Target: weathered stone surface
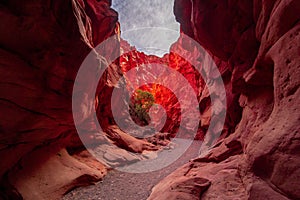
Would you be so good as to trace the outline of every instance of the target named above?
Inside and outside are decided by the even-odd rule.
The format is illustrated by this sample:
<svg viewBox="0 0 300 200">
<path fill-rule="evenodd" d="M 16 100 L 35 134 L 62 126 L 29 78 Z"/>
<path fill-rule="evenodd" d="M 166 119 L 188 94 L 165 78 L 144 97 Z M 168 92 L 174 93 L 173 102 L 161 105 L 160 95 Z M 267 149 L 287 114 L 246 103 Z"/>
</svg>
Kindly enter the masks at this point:
<svg viewBox="0 0 300 200">
<path fill-rule="evenodd" d="M 166 113 L 166 121 L 161 131 L 170 133 L 174 138 L 179 131 L 179 123 L 184 123 L 180 127 L 184 128 L 183 133 L 179 137 L 203 139 L 211 121 L 212 111 L 210 95 L 215 96 L 213 103 L 217 109 L 213 112 L 218 115 L 220 119 L 225 110 L 226 105 L 224 103 L 226 98 L 228 112 L 225 122 L 225 127 L 221 137 L 224 137 L 233 132 L 241 117 L 241 108 L 237 102 L 239 95 L 231 93 L 230 71 L 225 62 L 215 57 L 216 62 L 221 68 L 219 73 L 210 66 L 205 68 L 203 66 L 203 60 L 207 59 L 207 52 L 205 52 L 196 45 L 193 39 L 182 33 L 177 41 L 171 46 L 169 54 L 165 54 L 163 58 L 150 55 L 146 55 L 132 47 L 125 41 L 121 40 L 121 52 L 129 52 L 120 56 L 120 65 L 124 74 L 129 89 L 136 88 L 141 82 L 149 80 L 153 77 L 159 81 L 159 84 L 153 84 L 151 80 L 150 84 L 139 88 L 149 92 L 155 97 L 155 103 L 161 105 L 164 109 Z M 195 131 L 186 124 L 193 121 L 193 114 L 182 121 L 181 116 L 186 116 L 191 115 L 188 107 L 192 107 L 191 102 L 192 97 L 186 92 L 193 90 L 199 103 L 200 114 L 200 126 L 195 137 L 190 134 Z M 188 84 L 184 84 L 179 81 L 172 81 L 171 88 L 164 85 L 171 78 L 169 70 L 160 70 L 159 77 L 154 72 L 151 66 L 154 63 L 160 65 L 165 65 L 179 73 L 186 79 Z M 176 96 L 176 92 L 180 94 L 181 98 L 185 96 L 188 102 L 184 102 L 185 106 L 181 104 Z M 164 113 L 158 113 L 152 120 L 165 121 L 161 120 Z M 222 84 L 224 84 L 227 95 L 222 93 Z M 223 83 L 219 81 L 221 75 L 225 80 Z M 130 71 L 131 77 L 126 77 L 127 71 Z M 215 128 L 214 132 L 217 132 L 219 128 Z M 207 85 L 210 84 L 210 92 Z M 209 79 L 209 83 L 204 81 Z M 118 108 L 120 113 L 122 109 Z M 219 127 L 222 125 L 217 125 L 215 127 Z"/>
<path fill-rule="evenodd" d="M 212 162 L 208 163 L 195 162 L 191 162 L 180 168 L 174 172 L 162 181 L 152 189 L 152 195 L 148 198 L 153 200 L 160 199 L 167 199 L 164 197 L 169 197 L 172 199 L 199 199 L 200 197 L 204 199 L 217 199 L 221 197 L 224 199 L 244 199 L 246 195 L 246 191 L 242 184 L 242 181 L 239 176 L 238 167 L 238 160 L 232 158 L 238 158 L 241 156 L 237 156 L 229 159 L 229 160 L 221 162 L 217 164 Z M 186 189 L 176 189 L 178 185 Z"/>
<path fill-rule="evenodd" d="M 197 177 L 207 179 L 212 185 L 203 193 L 199 191 L 197 199 L 299 199 L 300 184 L 299 180 L 300 160 L 299 154 L 300 138 L 299 84 L 300 85 L 299 35 L 300 30 L 299 21 L 300 2 L 295 0 L 283 1 L 200 1 L 194 1 L 192 12 L 187 13 L 175 12 L 183 28 L 219 59 L 225 61 L 230 60 L 226 64 L 231 71 L 230 88 L 227 92 L 237 95 L 233 102 L 238 102 L 243 109 L 242 118 L 233 134 L 218 143 L 208 154 L 204 155 L 181 168 L 159 183 L 153 190 L 149 199 L 165 199 L 159 197 L 159 193 L 166 195 L 175 195 L 171 190 L 173 183 L 184 184 L 183 178 L 192 173 Z M 187 6 L 183 1 L 176 1 L 176 8 Z M 185 191 L 185 195 L 193 195 L 192 187 Z M 191 24 L 183 22 L 186 18 L 194 19 Z M 230 116 L 235 110 L 228 110 Z M 189 30 L 193 30 L 192 35 Z"/>
<path fill-rule="evenodd" d="M 118 14 L 109 8 L 110 1 L 82 0 L 52 1 L 42 1 L 36 0 L 24 2 L 12 0 L 14 1 L 1 1 L 0 6 L 0 30 L 0 77 L 0 106 L 1 110 L 0 117 L 0 154 L 1 160 L 0 164 L 1 190 L 0 199 L 18 199 L 22 196 L 26 199 L 57 199 L 67 191 L 74 187 L 98 180 L 104 175 L 94 168 L 94 165 L 102 165 L 88 158 L 83 162 L 94 162 L 93 166 L 83 163 L 68 155 L 65 148 L 74 148 L 82 145 L 76 133 L 72 113 L 72 91 L 75 77 L 80 65 L 93 46 L 114 33 Z M 88 121 L 89 113 L 83 110 L 84 115 Z M 88 129 L 93 131 L 93 124 L 89 124 Z M 21 192 L 20 196 L 14 191 Z M 61 148 L 53 148 L 57 145 Z"/>
<path fill-rule="evenodd" d="M 114 43 L 109 46 L 104 56 L 111 57 L 120 55 L 120 48 L 131 48 L 130 59 L 125 56 L 116 61 L 95 59 L 95 64 L 100 65 L 112 62 L 98 85 L 96 98 L 87 88 L 81 88 L 83 92 L 81 110 L 75 114 L 87 134 L 82 138 L 92 146 L 104 140 L 106 136 L 116 145 L 132 152 L 143 152 L 140 157 L 116 148 L 103 153 L 106 159 L 117 165 L 126 161 L 134 162 L 144 158 L 155 158 L 156 145 L 166 145 L 169 138 L 168 134 L 157 135 L 147 140 L 138 139 L 127 134 L 116 126 L 111 111 L 112 106 L 116 108 L 121 118 L 123 107 L 119 106 L 120 101 L 110 102 L 110 98 L 115 85 L 123 73 L 139 65 L 154 62 L 167 65 L 183 74 L 192 86 L 198 99 L 201 118 L 197 138 L 202 140 L 211 121 L 211 103 L 218 105 L 217 115 L 224 112 L 223 106 L 227 107 L 226 118 L 221 137 L 212 150 L 179 169 L 153 188 L 153 192 L 149 199 L 251 199 L 300 199 L 300 156 L 300 113 L 299 109 L 300 61 L 299 55 L 300 33 L 299 17 L 300 5 L 299 0 L 268 0 L 238 1 L 232 0 L 190 1 L 176 0 L 174 9 L 176 18 L 181 24 L 181 31 L 197 41 L 210 52 L 218 67 L 224 82 L 226 93 L 226 106 L 223 99 L 211 102 L 210 95 L 204 81 L 191 65 L 177 55 L 171 53 L 161 59 L 138 52 L 127 44 L 121 44 L 120 35 L 114 35 Z M 116 12 L 110 9 L 111 1 L 81 0 L 55 1 L 45 1 L 35 0 L 23 2 L 12 0 L 0 2 L 0 106 L 1 110 L 0 135 L 0 198 L 7 199 L 57 199 L 66 192 L 74 187 L 101 179 L 105 172 L 105 167 L 94 159 L 86 152 L 76 152 L 77 148 L 82 146 L 74 128 L 72 112 L 72 91 L 75 77 L 81 63 L 92 48 L 115 33 L 119 34 L 119 26 Z M 177 131 L 179 120 L 179 103 L 170 91 L 162 87 L 155 87 L 157 101 L 163 104 L 167 111 L 167 119 L 163 132 Z M 194 46 L 187 43 L 180 38 L 170 49 L 183 51 L 190 58 L 201 60 L 205 54 L 193 55 Z M 221 84 L 217 82 L 218 73 L 207 68 L 205 72 L 214 80 L 210 83 L 214 89 L 212 95 L 221 96 L 218 92 Z M 98 119 L 105 132 L 98 131 L 94 120 L 91 115 L 96 100 Z M 216 123 L 214 129 L 218 130 L 222 129 L 222 125 Z"/>
<path fill-rule="evenodd" d="M 79 160 L 70 156 L 65 149 L 61 149 L 52 145 L 33 152 L 29 155 L 22 158 L 22 160 L 14 170 L 14 174 L 9 174 L 8 180 L 21 194 L 24 199 L 60 199 L 62 195 L 69 191 L 71 189 L 75 187 L 87 185 L 100 180 L 106 173 L 106 168 L 96 160 L 86 157 L 82 159 L 80 155 L 76 156 Z"/>
</svg>

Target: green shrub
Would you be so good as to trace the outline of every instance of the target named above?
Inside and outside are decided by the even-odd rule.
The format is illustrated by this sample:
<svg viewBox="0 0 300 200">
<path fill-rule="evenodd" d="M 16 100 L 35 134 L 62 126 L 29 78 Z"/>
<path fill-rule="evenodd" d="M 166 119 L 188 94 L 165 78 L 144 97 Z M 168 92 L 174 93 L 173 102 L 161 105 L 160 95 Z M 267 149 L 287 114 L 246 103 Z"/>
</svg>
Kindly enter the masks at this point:
<svg viewBox="0 0 300 200">
<path fill-rule="evenodd" d="M 137 124 L 142 125 L 148 125 L 150 121 L 150 117 L 148 113 L 152 105 L 154 104 L 155 100 L 153 95 L 149 92 L 138 89 L 132 99 L 130 105 L 130 114 L 133 119 Z"/>
</svg>

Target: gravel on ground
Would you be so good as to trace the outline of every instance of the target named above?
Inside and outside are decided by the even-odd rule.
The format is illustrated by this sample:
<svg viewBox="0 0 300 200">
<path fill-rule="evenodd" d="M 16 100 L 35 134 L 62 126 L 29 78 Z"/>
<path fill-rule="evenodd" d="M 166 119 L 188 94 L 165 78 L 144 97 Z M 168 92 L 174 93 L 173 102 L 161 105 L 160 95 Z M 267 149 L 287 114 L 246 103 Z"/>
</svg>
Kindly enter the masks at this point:
<svg viewBox="0 0 300 200">
<path fill-rule="evenodd" d="M 78 188 L 70 192 L 64 196 L 63 200 L 144 200 L 148 198 L 151 192 L 151 190 L 158 182 L 178 168 L 187 163 L 190 159 L 195 158 L 199 155 L 199 150 L 202 143 L 198 141 L 194 141 L 191 145 L 183 155 L 177 160 L 170 165 L 160 170 L 152 172 L 146 173 L 126 173 L 121 171 L 113 170 L 109 171 L 102 181 L 98 182 L 97 184 L 86 187 Z"/>
</svg>

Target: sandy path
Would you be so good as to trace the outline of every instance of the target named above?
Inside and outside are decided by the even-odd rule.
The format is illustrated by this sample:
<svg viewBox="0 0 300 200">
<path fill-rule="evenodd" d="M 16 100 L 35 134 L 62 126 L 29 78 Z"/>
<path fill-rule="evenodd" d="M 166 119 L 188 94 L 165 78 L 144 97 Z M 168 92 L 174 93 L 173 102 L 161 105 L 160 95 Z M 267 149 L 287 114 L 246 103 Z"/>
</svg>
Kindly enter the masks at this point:
<svg viewBox="0 0 300 200">
<path fill-rule="evenodd" d="M 63 199 L 66 200 L 142 200 L 147 199 L 151 192 L 152 187 L 157 184 L 157 183 L 176 169 L 186 163 L 191 159 L 197 157 L 199 152 L 200 142 L 194 141 L 187 151 L 183 154 L 180 158 L 170 165 L 160 170 L 148 173 L 135 174 L 122 172 L 115 170 L 110 171 L 104 178 L 103 180 L 95 185 L 90 186 L 76 189 L 66 195 Z"/>
</svg>

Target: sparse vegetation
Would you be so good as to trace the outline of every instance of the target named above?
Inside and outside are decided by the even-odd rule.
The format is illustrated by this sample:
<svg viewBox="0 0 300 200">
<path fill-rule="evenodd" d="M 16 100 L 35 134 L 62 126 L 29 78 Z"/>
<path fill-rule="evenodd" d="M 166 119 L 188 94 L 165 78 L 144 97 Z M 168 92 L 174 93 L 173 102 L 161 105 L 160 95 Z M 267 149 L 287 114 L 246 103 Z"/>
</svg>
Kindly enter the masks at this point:
<svg viewBox="0 0 300 200">
<path fill-rule="evenodd" d="M 137 89 L 131 101 L 130 106 L 130 114 L 133 119 L 137 124 L 142 125 L 148 125 L 150 121 L 150 117 L 148 113 L 151 107 L 154 103 L 155 101 L 154 97 L 150 92 L 141 90 L 142 89 Z"/>
</svg>

